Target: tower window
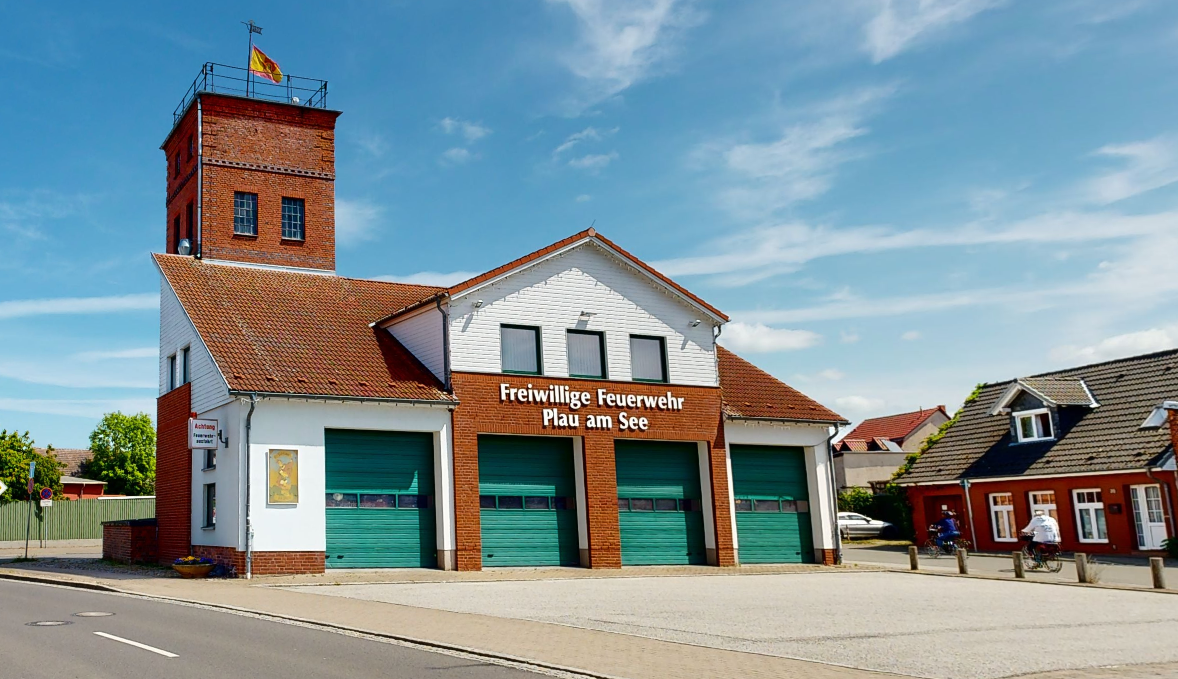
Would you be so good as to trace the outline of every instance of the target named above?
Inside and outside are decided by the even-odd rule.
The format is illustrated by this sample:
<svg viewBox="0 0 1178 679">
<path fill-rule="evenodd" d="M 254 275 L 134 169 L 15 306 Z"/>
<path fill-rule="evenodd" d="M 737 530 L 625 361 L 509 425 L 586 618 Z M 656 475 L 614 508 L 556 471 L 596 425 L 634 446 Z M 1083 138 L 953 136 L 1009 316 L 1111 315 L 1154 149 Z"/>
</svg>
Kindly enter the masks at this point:
<svg viewBox="0 0 1178 679">
<path fill-rule="evenodd" d="M 282 239 L 304 240 L 305 234 L 305 225 L 304 221 L 305 203 L 302 198 L 291 198 L 283 197 L 282 202 Z"/>
<path fill-rule="evenodd" d="M 177 253 L 179 253 L 179 248 L 181 237 L 181 216 L 178 214 L 173 217 L 173 232 L 174 234 L 173 245 Z"/>
<path fill-rule="evenodd" d="M 257 194 L 241 192 L 234 192 L 234 235 L 257 236 Z"/>
<path fill-rule="evenodd" d="M 181 159 L 180 153 L 178 151 L 174 157 L 174 165 L 173 178 L 178 177 L 180 173 Z"/>
<path fill-rule="evenodd" d="M 187 159 L 190 160 L 193 158 L 194 152 L 194 136 L 190 135 L 188 139 L 188 148 Z"/>
</svg>

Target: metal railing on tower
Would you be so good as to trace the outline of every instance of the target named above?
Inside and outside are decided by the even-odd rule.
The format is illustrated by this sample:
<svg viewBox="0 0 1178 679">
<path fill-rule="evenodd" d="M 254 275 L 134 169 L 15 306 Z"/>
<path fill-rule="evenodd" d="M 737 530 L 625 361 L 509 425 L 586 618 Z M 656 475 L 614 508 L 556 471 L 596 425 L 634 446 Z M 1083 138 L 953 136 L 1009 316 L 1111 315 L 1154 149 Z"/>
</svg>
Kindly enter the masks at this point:
<svg viewBox="0 0 1178 679">
<path fill-rule="evenodd" d="M 225 94 L 318 108 L 326 108 L 327 81 L 283 74 L 281 83 L 274 83 L 252 75 L 244 68 L 209 62 L 203 65 L 199 73 L 174 111 L 174 124 L 178 123 L 190 104 L 197 95 L 204 92 Z"/>
</svg>

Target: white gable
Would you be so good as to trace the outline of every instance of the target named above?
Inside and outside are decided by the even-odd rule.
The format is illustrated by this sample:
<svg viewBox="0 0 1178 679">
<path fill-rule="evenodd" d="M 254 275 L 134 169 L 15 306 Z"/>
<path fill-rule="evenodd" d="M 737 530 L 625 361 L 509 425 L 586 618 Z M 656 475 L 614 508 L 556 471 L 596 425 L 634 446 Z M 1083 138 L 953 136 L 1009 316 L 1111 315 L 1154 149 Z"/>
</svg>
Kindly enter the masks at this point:
<svg viewBox="0 0 1178 679">
<path fill-rule="evenodd" d="M 565 252 L 515 271 L 487 285 L 459 294 L 451 302 L 451 358 L 453 371 L 496 373 L 501 371 L 499 331 L 501 324 L 540 326 L 542 334 L 543 375 L 567 378 L 566 329 L 584 329 L 605 332 L 608 379 L 630 381 L 629 337 L 633 334 L 666 337 L 670 383 L 710 386 L 718 385 L 714 348 L 714 320 L 680 294 L 609 253 L 591 239 Z"/>
</svg>

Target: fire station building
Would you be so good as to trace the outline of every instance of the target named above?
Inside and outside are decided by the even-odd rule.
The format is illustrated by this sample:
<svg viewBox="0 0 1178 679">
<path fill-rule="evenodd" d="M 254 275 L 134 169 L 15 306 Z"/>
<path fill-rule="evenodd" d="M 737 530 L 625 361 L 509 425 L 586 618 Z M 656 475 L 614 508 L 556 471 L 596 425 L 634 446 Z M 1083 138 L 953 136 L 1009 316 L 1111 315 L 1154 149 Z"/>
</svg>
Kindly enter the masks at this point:
<svg viewBox="0 0 1178 679">
<path fill-rule="evenodd" d="M 716 344 L 728 317 L 594 230 L 580 232 L 450 288 L 347 278 L 336 274 L 334 239 L 334 125 L 339 113 L 325 108 L 325 96 L 303 103 L 228 92 L 200 79 L 182 103 L 163 148 L 168 164 L 166 253 L 152 256 L 161 276 L 160 395 L 158 402 L 157 511 L 160 558 L 205 555 L 251 574 L 321 572 L 326 568 L 417 567 L 468 570 L 494 566 L 576 566 L 603 568 L 650 564 L 834 563 L 838 547 L 829 438 L 843 418 Z"/>
</svg>

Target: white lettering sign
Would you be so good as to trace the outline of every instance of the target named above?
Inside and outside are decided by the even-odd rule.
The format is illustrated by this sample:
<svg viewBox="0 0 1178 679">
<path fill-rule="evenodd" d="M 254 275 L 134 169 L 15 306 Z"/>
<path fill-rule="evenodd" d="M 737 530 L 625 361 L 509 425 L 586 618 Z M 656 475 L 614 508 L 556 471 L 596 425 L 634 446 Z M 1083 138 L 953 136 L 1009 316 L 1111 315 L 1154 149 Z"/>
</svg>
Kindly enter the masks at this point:
<svg viewBox="0 0 1178 679">
<path fill-rule="evenodd" d="M 531 404 L 544 406 L 541 413 L 542 427 L 558 429 L 579 429 L 584 422 L 584 428 L 598 430 L 613 430 L 615 426 L 614 416 L 605 414 L 580 414 L 575 412 L 588 405 L 603 408 L 624 409 L 617 413 L 617 431 L 647 431 L 650 426 L 649 418 L 641 414 L 635 415 L 633 411 L 649 411 L 676 412 L 684 410 L 685 398 L 676 397 L 671 391 L 655 396 L 641 394 L 614 392 L 601 387 L 593 392 L 577 390 L 564 385 L 553 385 L 537 388 L 531 383 L 522 388 L 501 382 L 499 391 L 500 403 Z M 570 413 L 560 407 L 565 406 Z"/>
<path fill-rule="evenodd" d="M 219 447 L 217 434 L 218 432 L 218 421 L 191 418 L 189 422 L 188 436 L 190 449 L 215 449 Z"/>
</svg>

